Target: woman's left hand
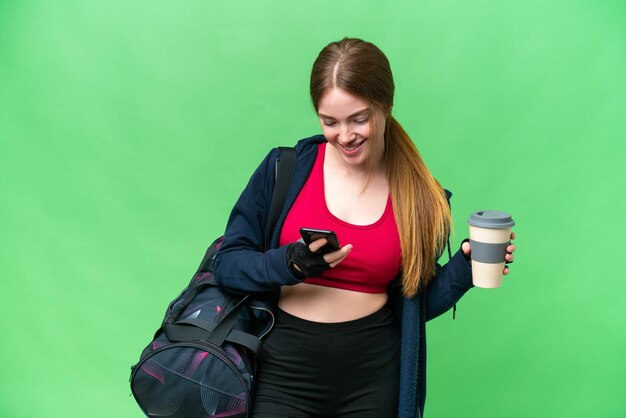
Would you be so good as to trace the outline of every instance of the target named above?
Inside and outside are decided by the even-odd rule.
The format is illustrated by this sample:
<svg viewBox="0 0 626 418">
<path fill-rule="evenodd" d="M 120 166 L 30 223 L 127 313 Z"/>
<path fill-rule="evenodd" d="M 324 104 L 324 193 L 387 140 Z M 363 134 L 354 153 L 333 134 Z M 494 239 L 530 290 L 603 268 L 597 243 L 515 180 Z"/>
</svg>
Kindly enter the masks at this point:
<svg viewBox="0 0 626 418">
<path fill-rule="evenodd" d="M 516 245 L 511 243 L 506 249 L 507 253 L 505 257 L 507 263 L 512 263 L 514 260 L 514 256 L 513 254 L 516 249 Z M 462 250 L 465 255 L 468 256 L 470 255 L 471 249 L 469 242 L 464 242 L 462 245 Z M 503 273 L 506 276 L 509 272 L 509 267 L 505 266 Z M 516 233 L 512 232 L 510 237 L 511 241 L 515 239 L 515 234 Z"/>
</svg>

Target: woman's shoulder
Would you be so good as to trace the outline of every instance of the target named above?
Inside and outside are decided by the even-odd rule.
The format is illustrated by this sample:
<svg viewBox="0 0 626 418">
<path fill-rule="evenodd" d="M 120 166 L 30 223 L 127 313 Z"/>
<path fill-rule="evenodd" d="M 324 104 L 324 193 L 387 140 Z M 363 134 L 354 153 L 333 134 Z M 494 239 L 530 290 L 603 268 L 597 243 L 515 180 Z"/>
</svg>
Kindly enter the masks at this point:
<svg viewBox="0 0 626 418">
<path fill-rule="evenodd" d="M 323 135 L 319 134 L 315 135 L 301 139 L 296 143 L 295 148 L 298 154 L 306 152 L 312 149 L 317 149 L 317 146 L 321 143 L 326 142 L 326 138 Z"/>
<path fill-rule="evenodd" d="M 311 154 L 315 155 L 317 153 L 318 145 L 326 141 L 325 136 L 318 134 L 298 140 L 293 148 L 294 148 L 299 159 L 306 155 Z M 271 148 L 263 160 L 266 162 L 275 160 L 281 153 L 280 149 L 287 146 L 278 146 Z"/>
</svg>

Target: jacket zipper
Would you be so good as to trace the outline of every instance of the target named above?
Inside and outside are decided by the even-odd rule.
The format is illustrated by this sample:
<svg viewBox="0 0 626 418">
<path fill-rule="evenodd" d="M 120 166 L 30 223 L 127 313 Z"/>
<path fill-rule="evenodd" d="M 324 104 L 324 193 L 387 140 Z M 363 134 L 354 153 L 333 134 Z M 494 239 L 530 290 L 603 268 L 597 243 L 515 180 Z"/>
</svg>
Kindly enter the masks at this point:
<svg viewBox="0 0 626 418">
<path fill-rule="evenodd" d="M 262 340 L 273 328 L 275 321 L 275 316 L 273 312 L 271 310 L 261 306 L 254 306 L 250 305 L 250 308 L 253 309 L 263 311 L 269 314 L 271 318 L 271 321 L 267 330 L 257 337 Z"/>
</svg>

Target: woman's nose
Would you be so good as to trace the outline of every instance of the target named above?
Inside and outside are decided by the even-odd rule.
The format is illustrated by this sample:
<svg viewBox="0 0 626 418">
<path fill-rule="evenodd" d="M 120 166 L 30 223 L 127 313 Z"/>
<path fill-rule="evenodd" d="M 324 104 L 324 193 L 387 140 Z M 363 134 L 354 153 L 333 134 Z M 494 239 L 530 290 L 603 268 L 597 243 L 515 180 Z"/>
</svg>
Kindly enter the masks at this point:
<svg viewBox="0 0 626 418">
<path fill-rule="evenodd" d="M 340 126 L 338 141 L 342 143 L 346 143 L 350 142 L 350 133 L 349 126 L 345 125 L 341 127 Z"/>
</svg>

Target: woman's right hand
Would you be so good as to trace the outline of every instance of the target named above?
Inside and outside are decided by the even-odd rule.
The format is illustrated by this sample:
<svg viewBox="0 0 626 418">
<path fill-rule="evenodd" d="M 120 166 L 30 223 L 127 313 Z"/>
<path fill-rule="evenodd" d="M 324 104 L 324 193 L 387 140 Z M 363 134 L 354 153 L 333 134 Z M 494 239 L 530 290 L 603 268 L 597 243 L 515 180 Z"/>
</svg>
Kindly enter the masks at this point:
<svg viewBox="0 0 626 418">
<path fill-rule="evenodd" d="M 290 244 L 287 252 L 287 257 L 288 265 L 296 276 L 301 279 L 320 276 L 326 270 L 334 267 L 344 260 L 352 249 L 352 245 L 349 244 L 336 251 L 325 254 L 319 253 L 319 249 L 323 247 L 327 242 L 326 238 L 322 238 L 312 242 L 309 246 L 301 242 L 295 242 Z"/>
<path fill-rule="evenodd" d="M 323 255 L 324 260 L 329 264 L 330 268 L 333 268 L 344 260 L 353 248 L 352 244 L 348 244 L 337 250 Z M 311 252 L 315 253 L 321 248 L 328 243 L 327 238 L 321 238 L 317 240 L 312 242 L 309 246 Z"/>
</svg>

